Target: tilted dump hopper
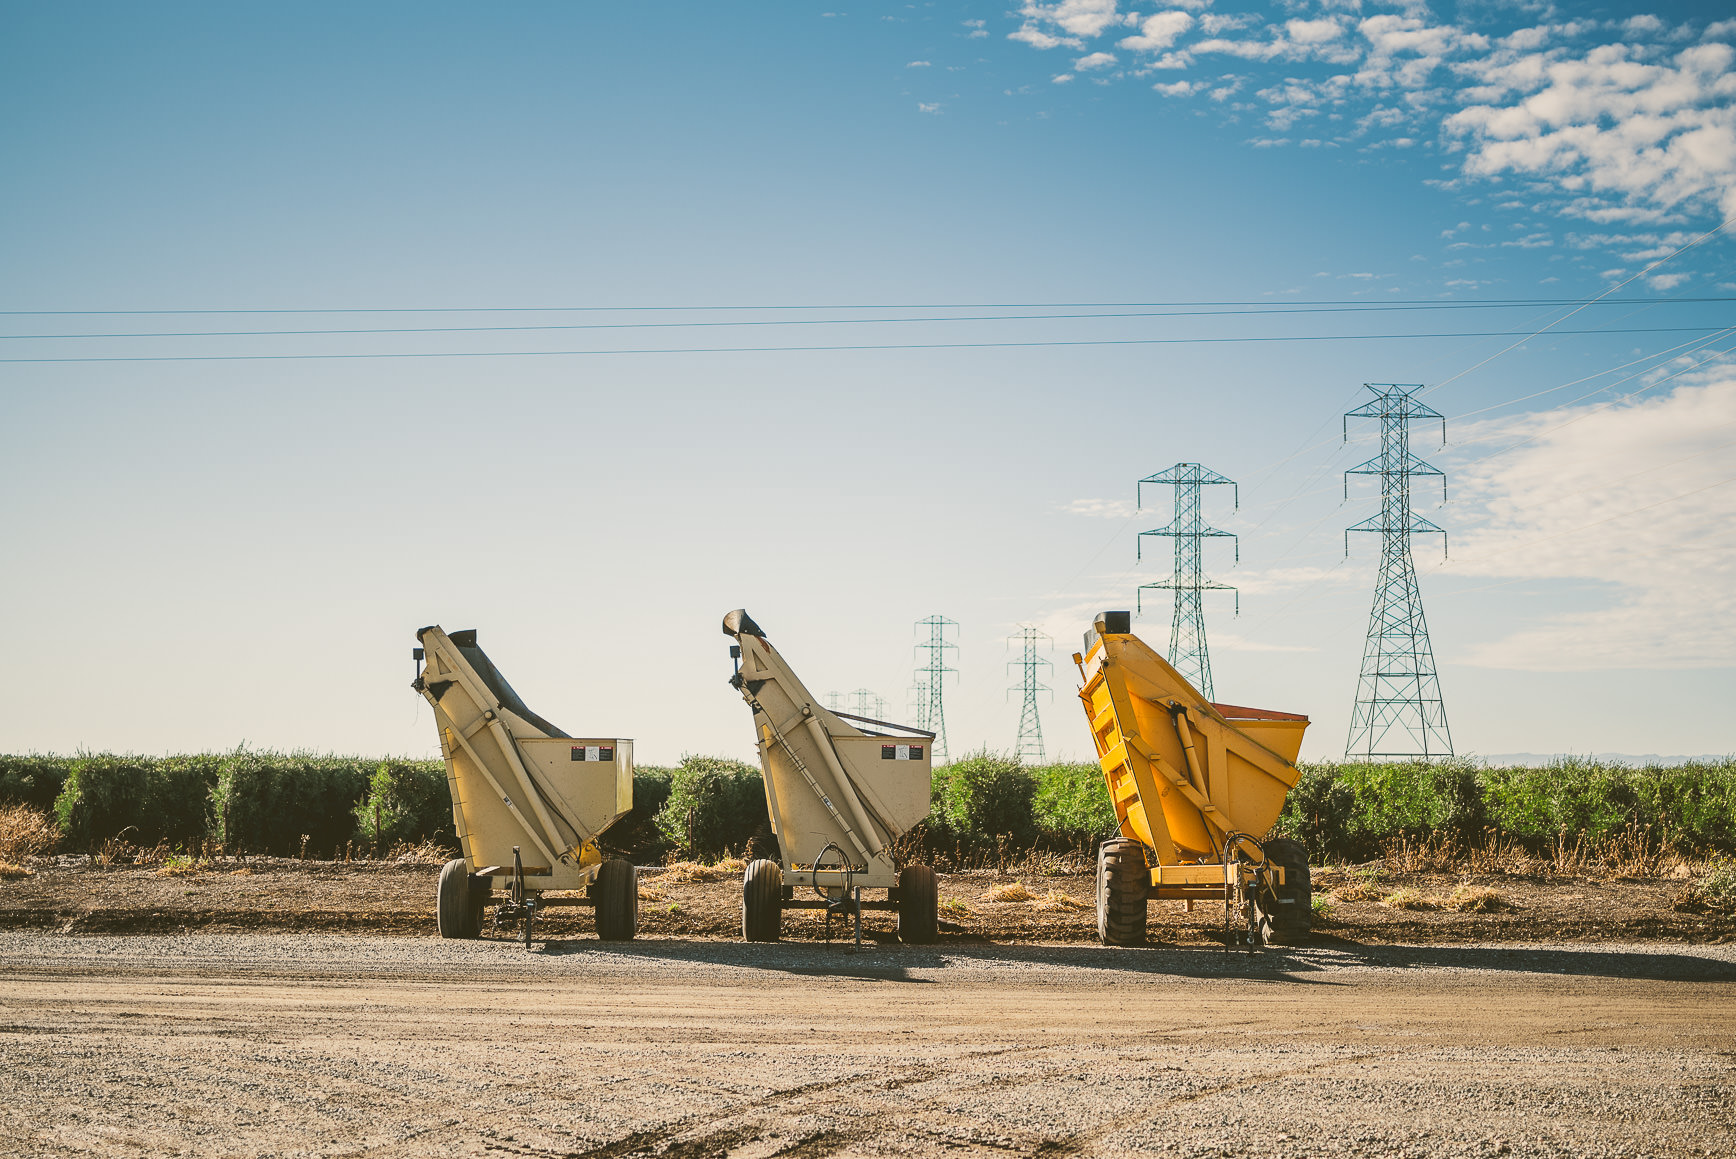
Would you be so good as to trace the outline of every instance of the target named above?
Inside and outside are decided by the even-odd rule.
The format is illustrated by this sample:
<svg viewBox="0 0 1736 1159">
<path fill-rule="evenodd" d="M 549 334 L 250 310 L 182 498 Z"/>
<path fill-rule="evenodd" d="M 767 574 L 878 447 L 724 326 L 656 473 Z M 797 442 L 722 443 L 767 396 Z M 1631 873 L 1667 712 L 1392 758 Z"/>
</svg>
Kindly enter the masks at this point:
<svg viewBox="0 0 1736 1159">
<path fill-rule="evenodd" d="M 1099 850 L 1097 905 L 1100 937 L 1109 944 L 1133 944 L 1144 939 L 1148 898 L 1219 902 L 1247 922 L 1250 936 L 1283 943 L 1305 938 L 1311 927 L 1311 893 L 1306 851 L 1290 839 L 1266 839 L 1299 775 L 1294 765 L 1308 721 L 1306 716 L 1209 702 L 1161 656 L 1131 633 L 1128 612 L 1105 612 L 1086 635 L 1084 655 L 1075 655 L 1084 682 L 1080 694 L 1120 827 L 1120 839 L 1107 842 Z"/>
<path fill-rule="evenodd" d="M 629 861 L 602 858 L 595 839 L 632 808 L 633 768 L 631 739 L 572 737 L 529 709 L 478 646 L 475 630 L 448 633 L 436 625 L 419 630 L 415 658 L 422 664 L 412 685 L 433 707 L 452 798 L 454 823 L 465 856 L 447 863 L 439 878 L 437 914 L 442 937 L 477 937 L 490 903 L 496 927 L 519 921 L 528 947 L 535 914 L 547 905 L 594 905 L 598 936 L 611 941 L 635 936 L 637 915 L 637 872 Z M 581 897 L 544 897 L 544 891 L 586 891 Z"/>
<path fill-rule="evenodd" d="M 769 812 L 783 862 L 754 860 L 744 874 L 743 933 L 748 940 L 770 941 L 779 938 L 783 908 L 818 908 L 855 917 L 859 934 L 862 908 L 896 910 L 899 937 L 906 942 L 932 942 L 938 929 L 935 873 L 927 865 L 896 865 L 893 842 L 929 814 L 933 733 L 829 710 L 816 701 L 743 609 L 726 615 L 723 631 L 737 642 L 731 651 L 738 664 L 731 681 L 752 710 Z M 888 889 L 886 901 L 862 899 L 863 889 Z M 796 899 L 794 889 L 813 886 L 820 897 Z"/>
</svg>

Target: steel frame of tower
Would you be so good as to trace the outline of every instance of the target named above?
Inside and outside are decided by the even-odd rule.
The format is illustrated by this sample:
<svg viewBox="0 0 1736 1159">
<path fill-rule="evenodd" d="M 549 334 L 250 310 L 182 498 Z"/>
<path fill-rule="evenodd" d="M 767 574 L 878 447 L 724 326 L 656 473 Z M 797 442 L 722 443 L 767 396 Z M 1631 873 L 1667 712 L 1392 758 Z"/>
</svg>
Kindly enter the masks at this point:
<svg viewBox="0 0 1736 1159">
<path fill-rule="evenodd" d="M 1202 539 L 1225 536 L 1235 540 L 1236 559 L 1239 563 L 1239 539 L 1235 534 L 1215 529 L 1202 521 L 1201 490 L 1204 485 L 1232 485 L 1236 507 L 1239 511 L 1239 484 L 1197 463 L 1177 463 L 1173 467 L 1140 480 L 1136 493 L 1137 505 L 1142 507 L 1144 484 L 1163 484 L 1174 488 L 1174 517 L 1168 526 L 1139 533 L 1136 557 L 1141 558 L 1144 536 L 1170 537 L 1174 544 L 1174 570 L 1171 580 L 1141 585 L 1136 594 L 1136 610 L 1142 612 L 1142 593 L 1149 588 L 1174 592 L 1174 607 L 1168 662 L 1210 700 L 1214 695 L 1203 608 L 1202 593 L 1209 590 L 1236 591 L 1236 610 L 1239 615 L 1239 593 L 1235 587 L 1206 579 L 1203 574 Z"/>
<path fill-rule="evenodd" d="M 1021 658 L 1007 663 L 1009 668 L 1017 667 L 1021 674 L 1020 685 L 1007 691 L 1022 692 L 1022 706 L 1016 753 L 1022 763 L 1029 756 L 1040 762 L 1046 760 L 1038 702 L 1038 692 L 1053 692 L 1039 678 L 1039 669 L 1046 666 L 1053 670 L 1052 662 L 1038 655 L 1038 641 L 1052 641 L 1052 637 L 1031 625 L 1020 625 L 1020 632 L 1007 638 L 1023 642 Z"/>
<path fill-rule="evenodd" d="M 1381 483 L 1381 512 L 1345 530 L 1347 557 L 1351 531 L 1382 534 L 1381 559 L 1345 754 L 1370 759 L 1451 757 L 1453 750 L 1411 550 L 1411 536 L 1430 532 L 1447 535 L 1442 528 L 1411 510 L 1410 479 L 1419 476 L 1442 478 L 1442 502 L 1446 497 L 1445 473 L 1410 452 L 1410 427 L 1417 420 L 1440 420 L 1443 447 L 1446 439 L 1445 417 L 1414 397 L 1418 384 L 1363 384 L 1377 397 L 1344 415 L 1344 436 L 1347 441 L 1349 417 L 1379 419 L 1381 426 L 1381 453 L 1345 473 L 1345 495 L 1351 475 L 1378 475 Z"/>
<path fill-rule="evenodd" d="M 944 678 L 947 673 L 956 673 L 956 669 L 947 666 L 945 662 L 947 649 L 957 650 L 957 644 L 946 640 L 947 628 L 957 628 L 958 623 L 936 613 L 916 622 L 916 629 L 929 628 L 929 639 L 916 644 L 917 651 L 928 651 L 927 663 L 917 670 L 918 686 L 924 690 L 924 698 L 919 701 L 918 728 L 934 733 L 931 749 L 932 764 L 937 766 L 950 761 L 946 737 L 943 692 Z"/>
<path fill-rule="evenodd" d="M 868 688 L 857 688 L 846 694 L 833 690 L 826 694 L 828 709 L 834 711 L 847 711 L 856 715 L 876 719 L 885 717 L 886 700 Z"/>
<path fill-rule="evenodd" d="M 850 711 L 859 716 L 880 719 L 884 718 L 886 703 L 883 697 L 866 688 L 856 688 L 849 693 Z"/>
</svg>

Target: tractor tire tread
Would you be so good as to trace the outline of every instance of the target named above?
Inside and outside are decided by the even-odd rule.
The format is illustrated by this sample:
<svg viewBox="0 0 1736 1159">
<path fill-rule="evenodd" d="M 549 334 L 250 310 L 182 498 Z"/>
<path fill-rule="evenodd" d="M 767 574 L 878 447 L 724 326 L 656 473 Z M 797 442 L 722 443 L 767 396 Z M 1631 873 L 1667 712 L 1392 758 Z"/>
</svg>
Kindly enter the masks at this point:
<svg viewBox="0 0 1736 1159">
<path fill-rule="evenodd" d="M 594 883 L 595 920 L 597 936 L 604 941 L 624 941 L 633 939 L 637 931 L 638 901 L 637 869 L 632 863 L 621 859 L 608 859 L 600 864 Z"/>
<path fill-rule="evenodd" d="M 1097 913 L 1099 938 L 1106 945 L 1133 946 L 1144 944 L 1146 938 L 1149 886 L 1145 851 L 1138 842 L 1123 839 L 1105 842 L 1099 850 L 1097 881 Z"/>
<path fill-rule="evenodd" d="M 899 940 L 906 944 L 931 944 L 936 940 L 938 933 L 938 888 L 935 872 L 929 865 L 911 864 L 901 870 L 898 877 L 898 895 L 897 928 Z"/>
<path fill-rule="evenodd" d="M 474 938 L 480 933 L 471 892 L 471 880 L 465 858 L 454 858 L 444 865 L 438 878 L 436 916 L 439 935 L 445 939 Z"/>
<path fill-rule="evenodd" d="M 755 859 L 744 870 L 742 901 L 742 932 L 744 940 L 756 942 L 775 942 L 780 940 L 784 890 L 781 867 L 775 862 L 767 859 Z"/>
</svg>

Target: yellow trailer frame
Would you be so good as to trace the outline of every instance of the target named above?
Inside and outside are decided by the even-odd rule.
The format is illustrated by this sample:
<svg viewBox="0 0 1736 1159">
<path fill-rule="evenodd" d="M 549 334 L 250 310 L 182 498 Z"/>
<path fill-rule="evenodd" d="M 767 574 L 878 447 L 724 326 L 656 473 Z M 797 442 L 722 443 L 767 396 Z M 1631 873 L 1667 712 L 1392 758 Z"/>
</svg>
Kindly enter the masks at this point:
<svg viewBox="0 0 1736 1159">
<path fill-rule="evenodd" d="M 1299 775 L 1295 762 L 1308 721 L 1307 716 L 1210 702 L 1160 655 L 1131 633 L 1128 612 L 1105 612 L 1085 636 L 1085 652 L 1073 655 L 1081 676 L 1080 696 L 1118 822 L 1121 840 L 1106 842 L 1099 856 L 1099 930 L 1104 942 L 1121 943 L 1143 941 L 1146 900 L 1223 901 L 1227 915 L 1240 908 L 1252 940 L 1294 940 L 1309 930 L 1308 870 L 1305 852 L 1294 840 L 1266 839 Z"/>
</svg>

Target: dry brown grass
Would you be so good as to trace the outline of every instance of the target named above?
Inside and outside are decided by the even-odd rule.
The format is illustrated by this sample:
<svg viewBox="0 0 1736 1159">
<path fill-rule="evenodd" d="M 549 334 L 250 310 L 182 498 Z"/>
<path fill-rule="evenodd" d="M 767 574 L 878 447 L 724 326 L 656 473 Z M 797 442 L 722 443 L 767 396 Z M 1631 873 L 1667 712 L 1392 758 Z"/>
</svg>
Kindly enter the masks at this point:
<svg viewBox="0 0 1736 1159">
<path fill-rule="evenodd" d="M 939 902 L 938 907 L 941 912 L 959 916 L 968 916 L 974 914 L 975 910 L 963 900 L 956 897 L 946 897 Z"/>
<path fill-rule="evenodd" d="M 1080 900 L 1060 889 L 1052 889 L 1036 900 L 1035 909 L 1050 912 L 1090 909 L 1094 908 L 1094 903 Z"/>
<path fill-rule="evenodd" d="M 1653 834 L 1650 828 L 1635 825 L 1594 840 L 1581 835 L 1570 838 L 1560 833 L 1547 849 L 1534 853 L 1518 841 L 1489 829 L 1481 843 L 1464 850 L 1457 864 L 1450 863 L 1457 848 L 1452 842 L 1436 842 L 1431 856 L 1421 856 L 1417 850 L 1388 850 L 1388 863 L 1428 861 L 1428 867 L 1447 872 L 1463 871 L 1478 875 L 1499 874 L 1518 876 L 1595 877 L 1625 879 L 1640 879 L 1664 877 L 1686 880 L 1694 875 L 1695 864 Z"/>
<path fill-rule="evenodd" d="M 741 858 L 731 857 L 725 857 L 716 863 L 714 868 L 724 875 L 734 875 L 744 873 L 747 867 L 747 862 Z"/>
<path fill-rule="evenodd" d="M 400 842 L 387 853 L 386 859 L 399 864 L 432 866 L 443 865 L 457 855 L 449 848 L 431 840 L 424 840 L 418 843 Z"/>
<path fill-rule="evenodd" d="M 0 880 L 15 879 L 33 876 L 35 871 L 27 867 L 21 866 L 5 860 L 0 860 Z"/>
<path fill-rule="evenodd" d="M 1015 903 L 1032 901 L 1036 898 L 1023 883 L 1015 882 L 998 885 L 980 895 L 979 901 L 995 903 Z"/>
<path fill-rule="evenodd" d="M 1721 859 L 1709 863 L 1702 875 L 1679 894 L 1672 906 L 1677 911 L 1701 913 L 1736 913 L 1736 860 Z"/>
<path fill-rule="evenodd" d="M 229 875 L 235 876 L 254 875 L 256 871 L 250 867 L 241 867 L 229 871 Z"/>
<path fill-rule="evenodd" d="M 637 895 L 640 900 L 649 901 L 665 901 L 667 896 L 656 884 L 640 884 L 638 888 Z"/>
<path fill-rule="evenodd" d="M 1511 902 L 1495 889 L 1463 882 L 1444 901 L 1445 908 L 1464 913 L 1485 913 L 1498 912 L 1514 908 Z"/>
<path fill-rule="evenodd" d="M 47 814 L 21 804 L 0 806 L 0 861 L 15 863 L 29 857 L 50 855 L 58 845 L 61 836 Z"/>
<path fill-rule="evenodd" d="M 712 882 L 722 879 L 726 874 L 720 865 L 706 865 L 692 861 L 677 861 L 667 866 L 663 874 L 659 875 L 663 880 L 671 883 L 684 884 Z"/>
<path fill-rule="evenodd" d="M 1443 899 L 1433 895 L 1429 895 L 1410 887 L 1403 887 L 1388 894 L 1381 899 L 1381 903 L 1389 908 L 1415 911 L 1436 910 L 1442 908 Z"/>
<path fill-rule="evenodd" d="M 154 871 L 160 876 L 184 877 L 197 875 L 209 871 L 211 865 L 203 859 L 180 856 L 168 858 Z"/>
<path fill-rule="evenodd" d="M 1330 890 L 1331 897 L 1341 902 L 1379 901 L 1383 895 L 1380 887 L 1370 878 L 1358 875 L 1351 877 L 1342 884 Z"/>
</svg>

